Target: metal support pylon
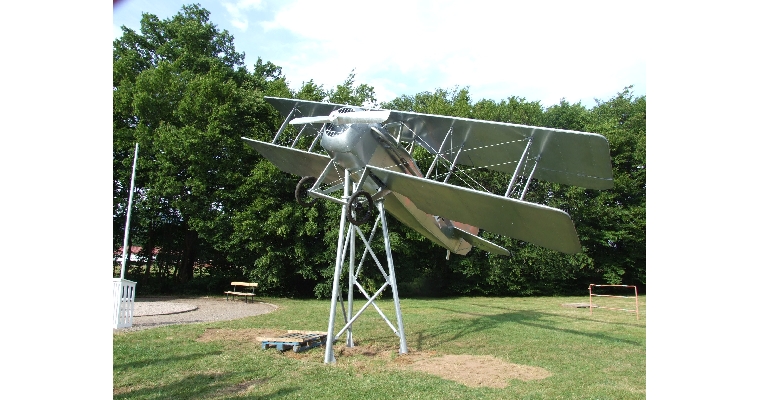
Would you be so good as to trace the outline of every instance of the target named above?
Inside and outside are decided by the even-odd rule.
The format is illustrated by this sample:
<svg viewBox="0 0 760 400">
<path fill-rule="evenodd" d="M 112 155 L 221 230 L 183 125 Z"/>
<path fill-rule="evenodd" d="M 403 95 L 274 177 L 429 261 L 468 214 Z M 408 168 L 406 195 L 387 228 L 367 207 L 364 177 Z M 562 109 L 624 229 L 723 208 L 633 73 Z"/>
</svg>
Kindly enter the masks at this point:
<svg viewBox="0 0 760 400">
<path fill-rule="evenodd" d="M 333 344 L 342 334 L 346 332 L 346 347 L 354 347 L 352 326 L 355 321 L 369 306 L 373 306 L 380 315 L 399 338 L 400 342 L 399 353 L 404 355 L 408 352 L 402 316 L 389 235 L 383 200 L 379 199 L 376 203 L 379 215 L 368 239 L 360 227 L 351 225 L 346 228 L 347 214 L 350 210 L 348 203 L 342 206 L 341 217 L 336 255 L 335 270 L 325 353 L 324 363 L 335 363 Z M 385 283 L 372 295 L 366 291 L 357 279 L 361 272 L 364 262 L 369 258 L 373 260 L 385 279 Z M 335 323 L 339 299 L 343 308 L 340 282 L 347 251 L 348 253 L 348 309 L 344 314 L 344 326 L 335 334 Z M 392 291 L 396 316 L 396 326 L 389 320 L 375 303 L 376 298 L 390 285 Z M 383 268 L 382 264 L 370 246 L 379 226 L 381 228 L 386 256 L 387 274 Z M 366 297 L 367 301 L 354 315 L 353 309 L 354 294 L 355 287 Z M 351 189 L 360 190 L 352 185 L 348 171 L 345 172 L 343 200 L 349 199 Z M 356 266 L 356 239 L 358 235 L 364 245 L 364 251 L 360 261 Z"/>
</svg>

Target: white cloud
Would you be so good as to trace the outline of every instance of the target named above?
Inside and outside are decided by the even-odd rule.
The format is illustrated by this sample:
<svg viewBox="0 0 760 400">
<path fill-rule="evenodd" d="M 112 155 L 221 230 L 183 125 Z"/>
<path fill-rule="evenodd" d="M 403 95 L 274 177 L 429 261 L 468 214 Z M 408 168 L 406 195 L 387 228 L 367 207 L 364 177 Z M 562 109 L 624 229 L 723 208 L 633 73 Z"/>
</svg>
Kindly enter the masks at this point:
<svg viewBox="0 0 760 400">
<path fill-rule="evenodd" d="M 642 11 L 634 8 L 622 10 L 605 2 L 573 3 L 548 1 L 523 4 L 475 0 L 466 1 L 416 1 L 388 0 L 382 3 L 344 0 L 320 1 L 296 0 L 282 7 L 271 20 L 261 24 L 269 36 L 284 31 L 298 39 L 286 58 L 279 61 L 291 82 L 296 84 L 309 79 L 318 80 L 331 87 L 342 82 L 352 69 L 356 69 L 357 81 L 374 85 L 379 98 L 386 100 L 381 94 L 410 94 L 439 87 L 469 86 L 475 100 L 485 97 L 498 100 L 527 90 L 538 94 L 544 105 L 557 103 L 561 96 L 573 101 L 606 95 L 611 90 L 620 91 L 630 78 L 613 71 L 634 71 L 636 65 L 644 65 Z M 412 82 L 407 86 L 413 93 L 398 93 L 405 85 L 393 83 L 388 74 L 417 78 L 428 85 L 422 90 Z"/>
<path fill-rule="evenodd" d="M 249 21 L 245 12 L 252 9 L 261 9 L 263 6 L 262 0 L 240 0 L 236 2 L 221 1 L 221 3 L 230 15 L 230 24 L 244 32 L 248 29 Z"/>
<path fill-rule="evenodd" d="M 469 87 L 474 101 L 484 98 L 499 100 L 514 95 L 541 101 L 545 106 L 556 104 L 563 96 L 569 101 L 593 105 L 593 97 L 607 99 L 630 84 L 635 84 L 634 94 L 646 94 L 644 45 L 645 15 L 643 9 L 630 3 L 537 1 L 520 3 L 483 0 L 451 1 L 415 0 L 386 0 L 382 3 L 358 0 L 291 0 L 275 1 L 253 0 L 201 0 L 201 6 L 210 10 L 212 20 L 222 28 L 236 31 L 235 44 L 238 51 L 245 52 L 249 63 L 260 57 L 281 67 L 292 88 L 298 89 L 301 83 L 312 79 L 329 90 L 342 82 L 355 69 L 356 82 L 372 85 L 379 100 L 385 101 L 404 94 L 410 95 L 439 88 Z M 156 4 L 141 0 L 130 0 L 114 11 L 114 23 L 125 20 L 127 10 L 152 12 L 163 18 L 176 14 L 182 4 L 177 0 Z M 129 18 L 128 26 L 139 27 L 139 12 Z"/>
</svg>

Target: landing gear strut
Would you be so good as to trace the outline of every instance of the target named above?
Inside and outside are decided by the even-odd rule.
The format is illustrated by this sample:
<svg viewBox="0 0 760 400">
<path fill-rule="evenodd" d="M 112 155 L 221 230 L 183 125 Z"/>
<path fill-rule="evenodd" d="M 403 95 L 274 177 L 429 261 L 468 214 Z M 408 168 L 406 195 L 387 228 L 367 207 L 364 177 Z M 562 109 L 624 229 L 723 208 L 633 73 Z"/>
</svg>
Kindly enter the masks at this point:
<svg viewBox="0 0 760 400">
<path fill-rule="evenodd" d="M 318 178 L 311 176 L 305 176 L 300 180 L 296 186 L 295 191 L 295 198 L 297 203 L 302 206 L 308 208 L 314 205 L 315 200 L 317 199 L 313 198 L 309 199 L 307 192 L 314 184 Z"/>
<path fill-rule="evenodd" d="M 367 222 L 372 218 L 373 201 L 370 194 L 365 191 L 357 191 L 349 198 L 348 203 L 349 211 L 346 216 L 351 224 L 358 226 Z"/>
</svg>

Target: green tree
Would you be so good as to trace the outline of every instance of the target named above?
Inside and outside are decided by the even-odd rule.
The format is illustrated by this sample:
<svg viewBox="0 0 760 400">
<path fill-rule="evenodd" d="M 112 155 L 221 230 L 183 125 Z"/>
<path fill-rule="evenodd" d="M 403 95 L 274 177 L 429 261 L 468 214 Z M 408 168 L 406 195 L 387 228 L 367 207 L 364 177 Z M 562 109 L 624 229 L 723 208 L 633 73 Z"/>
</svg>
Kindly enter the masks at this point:
<svg viewBox="0 0 760 400">
<path fill-rule="evenodd" d="M 338 104 L 345 104 L 373 108 L 377 106 L 377 102 L 373 87 L 366 84 L 360 84 L 355 87 L 355 73 L 353 69 L 343 84 L 339 85 L 334 89 L 332 89 L 327 92 L 327 101 Z"/>
<path fill-rule="evenodd" d="M 209 22 L 209 11 L 190 4 L 173 17 L 162 21 L 152 14 L 143 14 L 139 33 L 124 27 L 122 37 L 114 41 L 113 77 L 114 183 L 114 221 L 122 220 L 124 192 L 128 185 L 126 167 L 131 161 L 130 149 L 136 140 L 141 145 L 137 184 L 140 197 L 134 222 L 135 240 L 161 249 L 164 255 L 176 255 L 177 277 L 180 283 L 190 282 L 198 265 L 212 265 L 222 269 L 230 267 L 227 239 L 232 231 L 232 213 L 247 201 L 237 193 L 259 157 L 240 142 L 241 135 L 258 136 L 273 129 L 271 110 L 265 107 L 262 96 L 265 91 L 288 92 L 278 66 L 258 60 L 253 75 L 243 66 L 244 54 L 235 51 L 232 35 Z"/>
<path fill-rule="evenodd" d="M 191 4 L 166 21 L 144 13 L 139 33 L 124 27 L 122 37 L 114 41 L 113 76 L 113 187 L 114 250 L 122 244 L 134 144 L 140 142 L 135 205 L 132 216 L 132 241 L 142 246 L 147 266 L 143 278 L 158 277 L 157 290 L 169 291 L 177 281 L 186 289 L 209 290 L 232 279 L 248 279 L 260 282 L 262 291 L 274 295 L 329 295 L 341 207 L 329 202 L 318 202 L 311 209 L 296 205 L 292 192 L 299 178 L 282 172 L 243 143 L 241 135 L 269 142 L 282 122 L 282 116 L 263 100 L 264 95 L 376 107 L 374 87 L 356 82 L 353 70 L 342 84 L 328 90 L 311 80 L 291 91 L 279 66 L 258 59 L 250 71 L 243 66 L 244 54 L 235 51 L 233 37 L 210 22 L 208 11 Z M 402 96 L 383 104 L 382 108 L 601 133 L 609 139 L 615 185 L 612 190 L 598 191 L 534 181 L 526 199 L 565 210 L 573 217 L 584 251 L 569 256 L 485 231 L 483 236 L 512 250 L 513 257 L 500 257 L 475 249 L 468 256 L 445 259 L 445 250 L 391 218 L 389 222 L 399 282 L 403 295 L 481 294 L 486 295 L 546 295 L 581 292 L 594 282 L 645 284 L 646 98 L 633 98 L 628 87 L 609 101 L 600 101 L 591 109 L 564 101 L 544 109 L 539 103 L 515 96 L 499 101 L 484 99 L 473 103 L 468 88 L 458 87 Z M 491 192 L 503 194 L 510 176 L 471 168 L 467 172 Z M 433 158 L 418 146 L 414 157 L 425 171 Z M 288 126 L 282 142 L 294 140 L 297 131 Z M 150 256 L 157 247 L 161 249 L 154 268 Z"/>
<path fill-rule="evenodd" d="M 422 92 L 413 96 L 403 95 L 387 103 L 383 103 L 382 108 L 438 115 L 455 116 L 457 117 L 470 118 L 473 112 L 473 108 L 468 88 L 460 88 L 456 87 L 451 89 L 437 89 L 433 92 Z"/>
<path fill-rule="evenodd" d="M 303 83 L 299 91 L 295 93 L 294 98 L 305 100 L 314 101 L 323 101 L 328 98 L 329 94 L 328 92 L 324 90 L 323 86 L 315 84 L 313 80 L 309 80 L 308 82 Z"/>
<path fill-rule="evenodd" d="M 592 112 L 593 120 L 587 127 L 589 131 L 600 133 L 607 137 L 609 142 L 614 178 L 614 188 L 601 193 L 594 198 L 596 210 L 587 212 L 590 235 L 594 246 L 589 249 L 589 253 L 594 259 L 605 282 L 615 284 L 619 283 L 645 285 L 646 280 L 646 96 L 634 98 L 628 86 L 616 96 L 605 102 L 598 101 Z"/>
<path fill-rule="evenodd" d="M 527 102 L 525 98 L 514 96 L 510 96 L 506 101 L 502 100 L 498 103 L 493 100 L 485 99 L 478 101 L 473 107 L 473 113 L 472 117 L 476 119 L 536 126 L 542 124 L 544 111 L 539 101 Z"/>
<path fill-rule="evenodd" d="M 386 108 L 418 112 L 593 132 L 606 136 L 610 143 L 615 188 L 610 190 L 598 191 L 539 181 L 532 182 L 526 200 L 559 208 L 569 213 L 574 221 L 584 250 L 580 254 L 566 255 L 516 240 L 484 232 L 483 236 L 511 250 L 512 257 L 494 256 L 476 249 L 466 256 L 443 261 L 438 248 L 404 227 L 399 228 L 410 245 L 401 248 L 402 257 L 407 257 L 411 265 L 418 266 L 417 271 L 406 271 L 413 282 L 422 282 L 439 294 L 528 295 L 546 295 L 583 292 L 589 283 L 618 283 L 645 284 L 645 98 L 632 98 L 627 87 L 622 93 L 606 102 L 599 101 L 591 111 L 579 103 L 571 104 L 563 99 L 557 104 L 544 109 L 539 102 L 529 102 L 515 95 L 499 102 L 485 99 L 472 104 L 466 89 L 438 90 L 410 96 L 402 96 L 382 106 Z M 488 171 L 468 170 L 470 174 L 492 193 L 503 194 L 508 176 Z M 428 167 L 430 157 L 423 149 L 417 148 L 415 156 L 424 171 Z"/>
</svg>

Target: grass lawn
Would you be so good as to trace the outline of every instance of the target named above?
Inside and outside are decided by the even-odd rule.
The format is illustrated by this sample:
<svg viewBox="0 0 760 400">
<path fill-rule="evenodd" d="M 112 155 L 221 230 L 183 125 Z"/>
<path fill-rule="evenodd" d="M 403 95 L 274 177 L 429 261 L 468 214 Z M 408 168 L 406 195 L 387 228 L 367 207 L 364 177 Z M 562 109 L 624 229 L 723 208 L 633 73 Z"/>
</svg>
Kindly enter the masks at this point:
<svg viewBox="0 0 760 400">
<path fill-rule="evenodd" d="M 255 337 L 263 332 L 292 329 L 326 331 L 330 300 L 300 300 L 264 298 L 258 300 L 278 305 L 279 309 L 269 314 L 223 322 L 169 326 L 113 335 L 113 399 L 226 399 L 249 398 L 364 399 L 644 399 L 646 395 L 646 341 L 645 296 L 639 296 L 640 320 L 635 314 L 611 310 L 564 307 L 563 304 L 588 302 L 588 297 L 403 299 L 401 304 L 409 350 L 407 355 L 398 355 L 399 340 L 371 306 L 354 325 L 355 348 L 346 350 L 344 335 L 335 345 L 336 365 L 323 365 L 324 350 L 319 347 L 299 353 L 263 350 Z M 436 361 L 439 369 L 451 369 L 469 376 L 468 384 L 438 374 L 422 371 L 421 366 Z M 501 385 L 488 385 L 488 375 L 497 370 L 496 362 L 515 374 L 496 376 Z M 634 309 L 633 299 L 608 299 L 606 306 Z M 392 300 L 380 300 L 379 305 L 391 321 L 395 321 Z M 467 356 L 490 370 L 482 371 L 472 364 L 455 364 Z M 477 375 L 483 375 L 482 383 L 478 383 Z"/>
</svg>

